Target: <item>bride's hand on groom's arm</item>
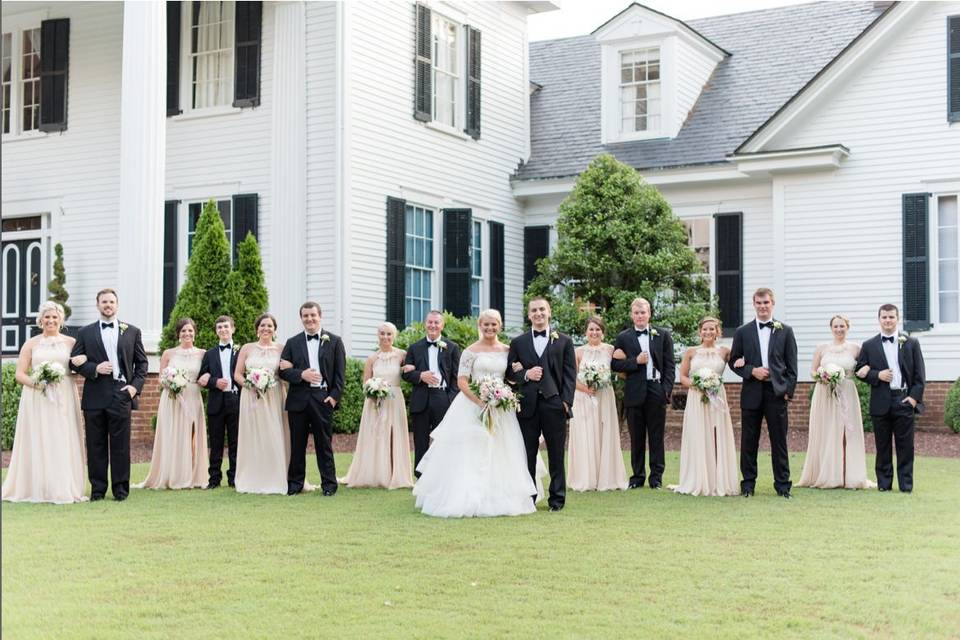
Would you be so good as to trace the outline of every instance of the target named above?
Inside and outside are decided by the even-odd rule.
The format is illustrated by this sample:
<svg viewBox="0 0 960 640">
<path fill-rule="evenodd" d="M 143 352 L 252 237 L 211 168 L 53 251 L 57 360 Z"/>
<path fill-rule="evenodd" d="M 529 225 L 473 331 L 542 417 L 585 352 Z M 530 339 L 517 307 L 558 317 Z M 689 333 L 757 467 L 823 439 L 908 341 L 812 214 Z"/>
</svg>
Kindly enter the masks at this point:
<svg viewBox="0 0 960 640">
<path fill-rule="evenodd" d="M 87 362 L 87 356 L 83 354 L 79 354 L 81 355 L 74 356 L 69 360 L 74 366 L 79 367 Z"/>
<path fill-rule="evenodd" d="M 416 369 L 415 365 L 411 364 L 407 364 L 402 367 L 401 370 L 404 373 L 408 373 Z"/>
<path fill-rule="evenodd" d="M 281 370 L 285 370 L 289 369 L 293 367 L 292 363 L 286 360 L 281 359 L 279 365 L 279 369 Z"/>
</svg>

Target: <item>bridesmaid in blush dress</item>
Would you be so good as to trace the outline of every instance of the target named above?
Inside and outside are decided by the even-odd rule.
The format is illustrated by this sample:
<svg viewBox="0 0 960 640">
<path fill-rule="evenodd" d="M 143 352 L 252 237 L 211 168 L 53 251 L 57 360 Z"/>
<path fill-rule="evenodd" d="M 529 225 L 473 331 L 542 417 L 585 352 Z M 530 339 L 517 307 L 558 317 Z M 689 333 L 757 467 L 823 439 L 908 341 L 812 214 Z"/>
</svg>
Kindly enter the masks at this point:
<svg viewBox="0 0 960 640">
<path fill-rule="evenodd" d="M 381 487 L 389 489 L 413 487 L 406 405 L 400 383 L 405 351 L 392 347 L 398 330 L 391 322 L 384 322 L 378 329 L 379 349 L 368 357 L 364 367 L 363 382 L 375 376 L 389 383 L 392 390 L 392 396 L 377 401 L 370 398 L 365 399 L 354 456 L 348 474 L 339 481 L 352 487 Z"/>
<path fill-rule="evenodd" d="M 206 470 L 209 464 L 205 416 L 203 402 L 197 382 L 204 351 L 194 347 L 196 324 L 191 318 L 183 318 L 176 323 L 176 330 L 180 343 L 178 347 L 165 350 L 161 357 L 160 366 L 161 372 L 170 367 L 181 369 L 186 375 L 187 384 L 177 395 L 165 387 L 161 392 L 158 408 L 155 437 L 148 477 L 134 488 L 161 489 L 176 489 L 199 488 L 205 486 Z"/>
<path fill-rule="evenodd" d="M 8 472 L 2 486 L 2 500 L 15 502 L 46 502 L 62 504 L 84 501 L 85 478 L 84 443 L 79 400 L 73 375 L 69 372 L 69 359 L 75 340 L 60 333 L 64 316 L 62 305 L 48 300 L 40 306 L 37 322 L 43 333 L 27 340 L 21 349 L 16 370 L 16 380 L 23 386 L 18 410 L 13 448 Z M 60 364 L 65 373 L 62 380 L 45 388 L 35 385 L 28 373 L 45 362 Z M 77 367 L 86 361 L 86 356 L 76 356 Z"/>
</svg>

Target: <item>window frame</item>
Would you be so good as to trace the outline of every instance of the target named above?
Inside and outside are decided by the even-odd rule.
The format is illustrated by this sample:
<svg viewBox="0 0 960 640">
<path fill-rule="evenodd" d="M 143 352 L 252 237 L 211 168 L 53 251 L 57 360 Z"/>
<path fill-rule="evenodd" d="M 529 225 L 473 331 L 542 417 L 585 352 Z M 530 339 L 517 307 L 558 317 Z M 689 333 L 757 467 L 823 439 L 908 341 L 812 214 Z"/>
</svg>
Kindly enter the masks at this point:
<svg viewBox="0 0 960 640">
<path fill-rule="evenodd" d="M 23 131 L 22 61 L 23 32 L 41 29 L 41 23 L 48 18 L 48 10 L 42 10 L 34 12 L 4 17 L 2 34 L 7 34 L 11 35 L 10 131 L 5 133 L 0 129 L 3 141 L 10 141 L 45 137 L 49 133 L 39 130 L 39 101 L 37 105 L 37 129 Z M 37 75 L 37 83 L 39 91 L 39 75 Z"/>
<path fill-rule="evenodd" d="M 238 113 L 242 109 L 233 106 L 235 92 L 236 54 L 236 0 L 221 0 L 232 4 L 230 62 L 227 74 L 228 79 L 225 103 L 203 107 L 193 107 L 194 97 L 193 60 L 196 55 L 192 50 L 193 8 L 196 3 L 203 0 L 185 0 L 182 5 L 180 24 L 181 31 L 179 64 L 180 68 L 180 87 L 179 96 L 181 113 L 172 119 L 178 120 L 228 113 Z"/>
<path fill-rule="evenodd" d="M 404 211 L 405 221 L 409 209 L 418 209 L 431 213 L 430 236 L 431 248 L 431 265 L 429 269 L 411 263 L 412 256 L 410 251 L 405 251 L 404 278 L 404 314 L 405 326 L 415 321 L 422 321 L 423 317 L 417 318 L 411 316 L 408 307 L 408 300 L 416 300 L 420 303 L 427 299 L 427 310 L 435 308 L 441 290 L 442 269 L 438 268 L 442 260 L 442 225 L 441 208 L 414 201 L 407 200 L 404 205 Z M 415 299 L 408 285 L 408 269 L 416 269 L 431 273 L 429 298 L 425 298 L 422 294 Z M 404 227 L 404 244 L 406 248 L 408 237 L 421 238 L 405 223 Z"/>
<path fill-rule="evenodd" d="M 177 263 L 178 267 L 177 282 L 177 292 L 184 286 L 186 279 L 186 268 L 190 258 L 190 205 L 199 204 L 202 208 L 211 198 L 218 203 L 218 209 L 222 202 L 227 202 L 230 206 L 230 230 L 227 235 L 231 265 L 233 267 L 233 239 L 232 232 L 235 225 L 235 213 L 233 205 L 233 194 L 218 193 L 218 194 L 205 197 L 193 197 L 180 199 L 177 214 Z"/>
<path fill-rule="evenodd" d="M 491 257 L 488 244 L 489 226 L 485 218 L 473 216 L 472 223 L 470 257 L 471 261 L 471 314 L 475 316 L 488 307 L 489 291 L 488 283 L 490 270 L 489 261 Z M 476 260 L 475 251 L 480 253 L 479 259 L 480 275 L 476 275 L 473 270 Z M 477 305 L 473 304 L 474 287 L 478 287 Z M 477 309 L 476 315 L 472 312 Z"/>
<path fill-rule="evenodd" d="M 619 125 L 618 136 L 631 136 L 639 134 L 659 133 L 662 129 L 663 115 L 663 91 L 661 46 L 656 46 L 646 47 L 624 48 L 617 51 L 619 62 L 618 67 L 620 71 L 617 91 L 619 107 L 618 120 Z M 644 115 L 647 127 L 643 129 L 624 130 L 624 119 L 631 118 L 635 128 L 637 115 L 635 110 L 638 102 L 636 95 L 633 99 L 634 113 L 631 117 L 624 114 L 624 108 L 628 103 L 623 100 L 624 89 L 631 87 L 642 87 L 649 88 L 652 84 L 656 85 L 658 95 L 655 99 L 659 110 L 654 114 L 650 114 L 649 107 L 651 99 L 647 94 L 644 99 L 648 110 Z M 642 55 L 646 58 L 642 63 L 648 71 L 651 63 L 649 57 L 651 51 L 656 52 L 657 79 L 638 81 L 635 78 L 628 83 L 624 83 L 622 75 L 624 63 L 623 59 L 626 54 Z M 649 127 L 649 120 L 652 116 L 657 119 L 657 127 Z M 636 70 L 638 63 L 634 61 L 632 70 Z"/>
<path fill-rule="evenodd" d="M 939 203 L 941 198 L 956 198 L 958 211 L 957 237 L 958 247 L 960 249 L 960 189 L 934 193 L 929 200 L 928 213 L 928 254 L 930 315 L 931 325 L 955 332 L 960 332 L 960 316 L 956 322 L 940 322 L 940 272 L 939 268 L 940 256 L 939 238 L 940 220 L 940 208 Z M 960 270 L 960 262 L 957 269 Z"/>
<path fill-rule="evenodd" d="M 466 88 L 468 71 L 467 67 L 466 32 L 466 20 L 464 16 L 455 16 L 447 11 L 438 11 L 436 7 L 431 6 L 431 118 L 428 123 L 431 128 L 435 128 L 462 138 L 470 138 L 463 131 L 466 120 Z M 453 110 L 454 123 L 450 124 L 442 121 L 438 117 L 436 103 L 438 85 L 437 81 L 436 50 L 435 44 L 437 31 L 436 22 L 446 22 L 453 25 L 456 36 L 456 74 L 454 83 L 455 91 Z"/>
</svg>

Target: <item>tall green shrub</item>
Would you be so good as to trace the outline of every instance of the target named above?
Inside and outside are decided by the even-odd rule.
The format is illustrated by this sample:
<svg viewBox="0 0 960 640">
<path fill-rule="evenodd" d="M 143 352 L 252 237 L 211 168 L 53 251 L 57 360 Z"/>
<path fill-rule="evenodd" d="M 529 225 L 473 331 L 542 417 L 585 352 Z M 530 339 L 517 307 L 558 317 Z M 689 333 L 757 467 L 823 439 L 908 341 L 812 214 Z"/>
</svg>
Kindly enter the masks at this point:
<svg viewBox="0 0 960 640">
<path fill-rule="evenodd" d="M 335 433 L 354 433 L 358 431 L 365 398 L 362 388 L 362 379 L 364 367 L 364 360 L 347 357 L 346 364 L 344 388 L 338 408 L 334 413 L 333 426 Z"/>
<path fill-rule="evenodd" d="M 196 226 L 191 255 L 186 268 L 186 280 L 179 292 L 173 309 L 161 337 L 160 348 L 165 349 L 176 345 L 178 341 L 175 331 L 175 324 L 181 318 L 190 316 L 197 324 L 196 346 L 209 349 L 216 343 L 215 320 L 223 308 L 228 278 L 231 272 L 230 247 L 216 203 L 211 199 L 205 205 Z"/>
<path fill-rule="evenodd" d="M 235 319 L 236 331 L 234 340 L 237 345 L 256 341 L 256 333 L 253 325 L 257 317 L 268 310 L 268 296 L 258 243 L 254 236 L 250 233 L 239 243 L 237 260 L 233 270 L 227 278 L 224 300 L 223 312 Z"/>
<path fill-rule="evenodd" d="M 685 228 L 660 193 L 644 181 L 634 169 L 607 154 L 596 157 L 579 177 L 573 191 L 560 205 L 557 224 L 558 242 L 555 251 L 538 263 L 539 275 L 529 284 L 525 300 L 537 294 L 551 300 L 555 320 L 560 329 L 575 336 L 583 334 L 586 317 L 593 311 L 605 317 L 610 334 L 619 331 L 630 323 L 630 301 L 640 295 L 652 303 L 654 323 L 671 327 L 679 343 L 692 344 L 696 342 L 697 322 L 703 315 L 717 313 L 710 293 L 709 280 L 702 276 L 703 269 L 694 251 L 689 247 Z"/>
<path fill-rule="evenodd" d="M 0 427 L 0 448 L 8 452 L 12 447 L 15 433 L 16 422 L 22 388 L 15 380 L 16 363 L 4 363 L 2 367 L 2 427 Z"/>
<path fill-rule="evenodd" d="M 66 302 L 70 296 L 65 287 L 66 280 L 63 259 L 63 248 L 61 243 L 57 243 L 54 247 L 55 254 L 55 258 L 53 266 L 54 277 L 48 284 L 49 299 L 58 303 L 64 308 L 64 324 L 67 321 L 72 313 L 72 309 Z"/>
<path fill-rule="evenodd" d="M 956 433 L 960 433 L 960 378 L 958 378 L 950 388 L 947 394 L 944 407 L 944 423 Z"/>
</svg>

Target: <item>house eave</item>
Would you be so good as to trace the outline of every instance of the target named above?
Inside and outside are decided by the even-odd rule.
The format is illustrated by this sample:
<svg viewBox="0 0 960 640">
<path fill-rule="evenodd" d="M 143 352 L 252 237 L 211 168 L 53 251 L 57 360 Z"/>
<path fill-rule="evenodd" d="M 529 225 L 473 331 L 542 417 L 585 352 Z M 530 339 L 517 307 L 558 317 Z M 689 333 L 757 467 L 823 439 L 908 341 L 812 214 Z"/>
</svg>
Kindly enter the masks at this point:
<svg viewBox="0 0 960 640">
<path fill-rule="evenodd" d="M 833 170 L 839 167 L 843 160 L 850 155 L 850 150 L 842 144 L 836 144 L 816 147 L 759 152 L 748 152 L 736 153 L 728 156 L 728 160 L 736 166 L 738 172 L 751 176 L 763 176 L 781 173 L 810 171 Z"/>
</svg>

